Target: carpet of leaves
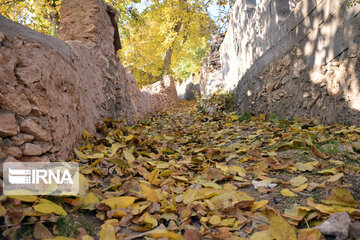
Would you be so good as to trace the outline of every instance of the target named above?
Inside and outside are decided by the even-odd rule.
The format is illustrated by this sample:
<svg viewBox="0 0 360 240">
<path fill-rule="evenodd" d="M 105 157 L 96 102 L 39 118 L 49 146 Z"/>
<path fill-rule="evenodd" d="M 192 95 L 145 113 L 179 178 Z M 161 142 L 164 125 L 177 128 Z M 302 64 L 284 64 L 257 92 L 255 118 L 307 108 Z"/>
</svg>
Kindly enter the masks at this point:
<svg viewBox="0 0 360 240">
<path fill-rule="evenodd" d="M 8 239 L 99 239 L 103 240 L 124 239 L 186 239 L 190 240 L 207 239 L 277 239 L 281 240 L 304 239 L 325 239 L 317 229 L 312 228 L 327 219 L 331 213 L 347 211 L 354 222 L 360 218 L 359 199 L 360 161 L 360 127 L 339 125 L 317 125 L 309 120 L 291 120 L 262 115 L 258 116 L 240 115 L 223 111 L 221 103 L 212 107 L 186 102 L 176 110 L 148 116 L 132 126 L 126 126 L 120 121 L 105 119 L 103 124 L 97 126 L 97 133 L 93 135 L 83 131 L 84 145 L 75 150 L 75 157 L 69 160 L 80 164 L 80 197 L 12 196 L 0 196 L 0 219 L 2 236 Z"/>
</svg>

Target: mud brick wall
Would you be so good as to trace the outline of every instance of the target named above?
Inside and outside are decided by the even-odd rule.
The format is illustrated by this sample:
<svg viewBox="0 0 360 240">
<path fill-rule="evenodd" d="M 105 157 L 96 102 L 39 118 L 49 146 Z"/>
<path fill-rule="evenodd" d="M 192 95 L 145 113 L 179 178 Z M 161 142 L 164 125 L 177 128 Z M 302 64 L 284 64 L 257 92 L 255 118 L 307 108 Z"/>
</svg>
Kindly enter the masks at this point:
<svg viewBox="0 0 360 240">
<path fill-rule="evenodd" d="M 61 15 L 61 39 L 56 38 L 39 33 L 19 24 L 0 16 L 0 162 L 9 161 L 58 161 L 66 159 L 80 139 L 83 128 L 94 133 L 94 124 L 105 117 L 116 118 L 124 118 L 129 123 L 149 112 L 168 107 L 173 102 L 169 101 L 159 101 L 163 98 L 169 99 L 168 89 L 154 93 L 140 90 L 137 86 L 134 77 L 126 71 L 116 55 L 115 49 L 119 44 L 114 42 L 114 30 L 108 12 L 113 10 L 101 0 L 63 0 L 60 11 Z M 175 92 L 173 103 L 177 101 L 175 86 L 169 84 L 163 88 L 172 87 Z"/>
</svg>

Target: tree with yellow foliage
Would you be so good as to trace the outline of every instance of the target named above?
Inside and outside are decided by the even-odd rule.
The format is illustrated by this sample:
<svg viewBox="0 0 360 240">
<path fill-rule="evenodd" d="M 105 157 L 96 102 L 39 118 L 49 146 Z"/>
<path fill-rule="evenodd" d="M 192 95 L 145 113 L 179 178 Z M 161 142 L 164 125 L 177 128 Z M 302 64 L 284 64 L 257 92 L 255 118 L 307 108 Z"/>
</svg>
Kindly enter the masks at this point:
<svg viewBox="0 0 360 240">
<path fill-rule="evenodd" d="M 197 72 L 201 66 L 201 61 L 208 49 L 210 37 L 216 30 L 215 24 L 206 11 L 207 6 L 214 0 L 211 0 L 205 3 L 201 0 L 149 0 L 147 7 L 140 12 L 133 5 L 141 0 L 104 0 L 109 4 L 113 6 L 120 14 L 118 25 L 123 49 L 119 52 L 119 56 L 124 64 L 133 74 L 140 85 L 148 84 L 160 80 L 164 74 L 171 74 L 177 79 L 185 79 L 192 73 Z M 0 14 L 13 20 L 46 34 L 59 35 L 59 24 L 61 20 L 59 13 L 61 0 L 0 0 Z"/>
<path fill-rule="evenodd" d="M 59 35 L 59 25 L 60 17 L 59 12 L 60 4 L 61 0 L 0 0 L 0 14 L 12 20 L 28 26 L 33 29 L 47 34 L 55 35 Z"/>
<path fill-rule="evenodd" d="M 126 30 L 123 34 L 123 49 L 119 55 L 125 66 L 129 66 L 138 83 L 143 84 L 151 83 L 161 79 L 162 75 L 171 73 L 176 79 L 185 79 L 192 73 L 198 71 L 201 66 L 201 60 L 205 55 L 208 49 L 210 37 L 216 29 L 215 24 L 206 12 L 201 0 L 194 1 L 176 0 L 166 0 L 162 1 L 154 0 L 152 4 L 140 13 L 138 19 L 134 19 L 125 26 Z"/>
</svg>

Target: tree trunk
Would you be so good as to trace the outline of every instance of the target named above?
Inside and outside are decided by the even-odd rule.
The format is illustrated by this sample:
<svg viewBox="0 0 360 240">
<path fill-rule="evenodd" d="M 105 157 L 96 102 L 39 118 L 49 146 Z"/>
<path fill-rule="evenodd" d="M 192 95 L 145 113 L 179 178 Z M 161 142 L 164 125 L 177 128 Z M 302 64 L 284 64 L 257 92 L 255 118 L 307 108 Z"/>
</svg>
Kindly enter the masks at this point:
<svg viewBox="0 0 360 240">
<path fill-rule="evenodd" d="M 59 36 L 60 34 L 60 27 L 59 14 L 58 12 L 54 14 L 52 14 L 50 15 L 51 21 L 51 26 L 53 30 L 54 28 L 54 34 L 55 36 Z"/>
<path fill-rule="evenodd" d="M 162 76 L 163 76 L 169 73 L 171 65 L 171 61 L 173 50 L 173 46 L 174 48 L 175 40 L 172 44 L 172 46 L 166 51 L 166 55 L 165 56 L 163 69 Z M 182 25 L 182 22 L 178 22 L 173 30 L 177 33 L 179 33 Z"/>
<path fill-rule="evenodd" d="M 54 31 L 54 35 L 57 36 L 61 35 L 60 34 L 60 16 L 58 11 L 57 10 L 57 6 L 55 0 L 53 0 L 48 2 L 53 8 L 53 13 L 50 13 L 50 19 L 51 27 Z"/>
</svg>

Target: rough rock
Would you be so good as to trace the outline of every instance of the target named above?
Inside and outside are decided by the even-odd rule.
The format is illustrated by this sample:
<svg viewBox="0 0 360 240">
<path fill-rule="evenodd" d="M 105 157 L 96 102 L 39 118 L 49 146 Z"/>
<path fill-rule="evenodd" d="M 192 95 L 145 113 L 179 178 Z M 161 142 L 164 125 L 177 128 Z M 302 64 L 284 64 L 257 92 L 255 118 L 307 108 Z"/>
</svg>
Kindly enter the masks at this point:
<svg viewBox="0 0 360 240">
<path fill-rule="evenodd" d="M 25 133 L 33 135 L 35 140 L 44 141 L 50 141 L 52 140 L 51 133 L 42 127 L 32 119 L 29 118 L 20 124 L 20 129 L 22 133 Z"/>
<path fill-rule="evenodd" d="M 18 49 L 22 47 L 23 43 L 24 43 L 22 39 L 15 39 L 13 42 L 13 47 L 16 49 Z"/>
<path fill-rule="evenodd" d="M 46 142 L 48 143 L 36 143 L 39 144 L 41 146 L 42 152 L 43 153 L 51 152 L 49 151 L 53 148 L 53 144 L 50 142 Z"/>
<path fill-rule="evenodd" d="M 38 66 L 34 65 L 31 65 L 27 67 L 20 67 L 16 68 L 15 74 L 20 81 L 25 85 L 28 86 L 41 80 L 41 70 Z"/>
<path fill-rule="evenodd" d="M 3 152 L 1 148 L 0 149 L 0 160 L 4 159 L 7 155 L 7 154 Z"/>
<path fill-rule="evenodd" d="M 26 94 L 32 106 L 32 110 L 34 114 L 34 115 L 39 116 L 48 114 L 48 113 L 50 110 L 50 101 L 40 96 L 36 95 L 29 91 L 27 91 Z"/>
<path fill-rule="evenodd" d="M 7 158 L 6 158 L 4 162 L 2 163 L 13 162 L 19 163 L 22 161 L 20 161 L 15 158 L 11 156 Z M 3 175 L 3 165 L 4 164 L 0 163 L 0 176 L 2 179 Z"/>
<path fill-rule="evenodd" d="M 29 156 L 37 156 L 42 154 L 43 152 L 43 150 L 41 146 L 34 144 L 30 143 L 26 143 L 24 147 L 23 154 Z"/>
<path fill-rule="evenodd" d="M 261 181 L 252 180 L 252 183 L 255 189 L 258 189 L 259 187 L 264 188 L 268 188 L 272 189 L 274 188 L 279 184 L 274 183 L 270 183 Z"/>
<path fill-rule="evenodd" d="M 12 156 L 16 158 L 20 158 L 22 155 L 22 150 L 18 147 L 13 147 L 3 146 L 2 149 L 2 151 L 8 155 Z"/>
<path fill-rule="evenodd" d="M 18 134 L 19 132 L 19 127 L 17 124 L 14 114 L 0 113 L 0 136 L 2 137 L 13 136 Z"/>
<path fill-rule="evenodd" d="M 318 226 L 316 228 L 324 235 L 330 237 L 336 238 L 337 240 L 341 240 L 345 239 L 349 236 L 349 232 L 351 221 L 351 220 L 347 212 L 343 212 L 339 213 L 333 213 L 328 219 Z"/>
<path fill-rule="evenodd" d="M 9 93 L 2 95 L 0 93 L 0 104 L 4 106 L 6 109 L 11 110 L 20 115 L 26 116 L 26 115 L 30 114 L 31 110 L 31 105 L 27 98 L 25 94 L 13 92 L 9 92 Z"/>
<path fill-rule="evenodd" d="M 51 153 L 55 153 L 60 151 L 60 146 L 54 146 L 48 151 Z"/>
<path fill-rule="evenodd" d="M 104 1 L 98 0 L 78 0 L 76 1 L 68 0 L 62 2 L 60 11 L 61 15 L 60 36 L 64 41 L 78 40 L 89 47 L 93 47 L 94 43 L 98 44 L 100 52 L 105 56 L 115 56 L 114 41 L 114 29 L 108 12 L 109 8 Z"/>
<path fill-rule="evenodd" d="M 16 146 L 19 146 L 25 143 L 25 142 L 29 142 L 33 140 L 34 138 L 34 136 L 33 135 L 20 133 L 21 134 L 19 134 L 15 136 L 11 137 L 11 139 Z"/>
<path fill-rule="evenodd" d="M 49 158 L 47 156 L 43 155 L 44 156 L 22 156 L 20 159 L 20 161 L 25 162 L 49 162 Z"/>
<path fill-rule="evenodd" d="M 350 224 L 350 229 L 349 231 L 350 237 L 356 239 L 360 238 L 360 221 L 356 221 L 356 222 Z"/>
</svg>

